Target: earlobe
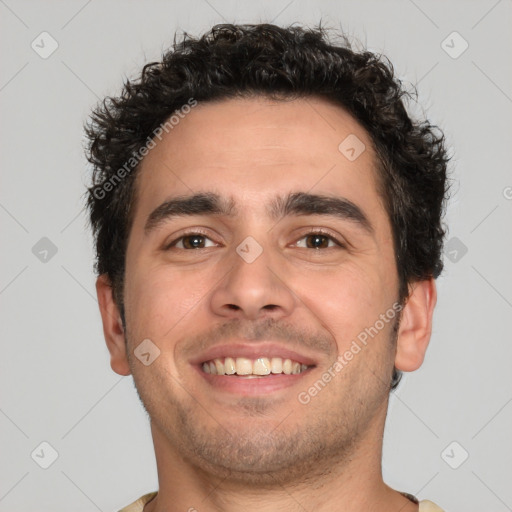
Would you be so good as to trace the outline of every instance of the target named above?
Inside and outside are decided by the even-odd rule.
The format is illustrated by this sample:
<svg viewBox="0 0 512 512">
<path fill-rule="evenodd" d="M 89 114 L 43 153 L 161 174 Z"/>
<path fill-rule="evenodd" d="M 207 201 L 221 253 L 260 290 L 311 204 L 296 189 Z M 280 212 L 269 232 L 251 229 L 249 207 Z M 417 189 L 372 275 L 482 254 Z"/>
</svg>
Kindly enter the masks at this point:
<svg viewBox="0 0 512 512">
<path fill-rule="evenodd" d="M 106 344 L 111 356 L 111 366 L 114 371 L 120 375 L 126 376 L 131 374 L 126 351 L 127 350 L 124 330 L 118 306 L 114 300 L 112 287 L 109 279 L 107 275 L 103 274 L 98 277 L 96 283 L 96 288 L 99 306 L 102 319 L 103 329 Z"/>
<path fill-rule="evenodd" d="M 413 371 L 419 368 L 423 362 L 426 351 L 431 337 L 433 312 L 437 301 L 437 294 L 435 281 L 433 278 L 416 282 L 410 285 L 410 294 L 402 312 L 402 316 L 399 329 L 397 343 L 397 349 L 395 359 L 395 367 L 399 370 L 408 372 Z"/>
</svg>

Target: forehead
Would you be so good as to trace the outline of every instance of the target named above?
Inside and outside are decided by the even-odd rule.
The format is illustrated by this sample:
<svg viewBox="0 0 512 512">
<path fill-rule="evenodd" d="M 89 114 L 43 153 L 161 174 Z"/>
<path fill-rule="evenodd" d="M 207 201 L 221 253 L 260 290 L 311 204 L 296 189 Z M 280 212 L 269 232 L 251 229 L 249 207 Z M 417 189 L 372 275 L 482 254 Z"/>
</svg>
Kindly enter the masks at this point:
<svg viewBox="0 0 512 512">
<path fill-rule="evenodd" d="M 299 191 L 343 196 L 355 203 L 364 203 L 369 211 L 382 209 L 376 186 L 376 158 L 369 135 L 350 114 L 342 108 L 322 99 L 312 98 L 279 101 L 257 98 L 233 99 L 198 104 L 169 131 L 144 158 L 136 182 L 135 223 L 144 221 L 154 208 L 174 195 L 188 195 L 211 191 L 235 201 L 237 214 L 242 216 L 250 212 L 262 214 L 268 210 L 267 203 L 276 195 Z"/>
</svg>

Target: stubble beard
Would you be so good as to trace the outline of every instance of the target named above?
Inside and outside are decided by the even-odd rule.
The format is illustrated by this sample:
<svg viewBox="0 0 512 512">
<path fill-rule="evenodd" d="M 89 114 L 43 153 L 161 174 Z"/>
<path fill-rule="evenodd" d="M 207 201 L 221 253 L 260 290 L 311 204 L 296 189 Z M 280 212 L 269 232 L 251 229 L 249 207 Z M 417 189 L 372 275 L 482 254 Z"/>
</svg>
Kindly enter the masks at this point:
<svg viewBox="0 0 512 512">
<path fill-rule="evenodd" d="M 339 400 L 337 408 L 326 410 L 323 415 L 313 414 L 306 415 L 300 427 L 293 421 L 294 411 L 304 414 L 308 406 L 297 403 L 284 407 L 280 407 L 277 416 L 274 408 L 267 398 L 246 397 L 233 404 L 233 410 L 244 410 L 246 419 L 243 425 L 222 421 L 214 411 L 210 414 L 192 398 L 186 403 L 177 400 L 172 392 L 167 392 L 163 403 L 155 400 L 151 390 L 155 384 L 138 380 L 136 388 L 140 400 L 152 423 L 181 457 L 200 472 L 249 486 L 274 488 L 280 486 L 303 483 L 308 484 L 319 478 L 324 479 L 330 474 L 349 464 L 375 419 L 376 414 L 385 401 L 383 424 L 387 407 L 387 394 L 375 389 L 369 394 L 356 389 L 359 383 L 343 394 L 346 400 Z M 267 421 L 271 414 L 278 417 L 274 422 Z M 334 380 L 329 386 L 337 385 Z"/>
<path fill-rule="evenodd" d="M 139 398 L 152 423 L 176 453 L 198 472 L 215 476 L 222 480 L 229 479 L 230 483 L 261 488 L 302 484 L 314 485 L 315 481 L 324 481 L 332 473 L 338 473 L 353 460 L 359 447 L 364 444 L 370 430 L 376 431 L 384 426 L 389 396 L 389 383 L 384 374 L 379 375 L 353 366 L 342 371 L 351 373 L 337 383 L 335 378 L 327 387 L 338 386 L 344 390 L 338 394 L 334 407 L 326 408 L 321 415 L 313 410 L 307 415 L 308 405 L 302 405 L 297 401 L 278 406 L 267 397 L 243 397 L 234 402 L 233 410 L 244 411 L 244 422 L 226 422 L 200 400 L 195 400 L 185 393 L 187 400 L 179 400 L 172 390 L 181 388 L 172 376 L 163 373 L 148 375 L 138 371 L 140 367 L 128 350 L 128 357 Z M 396 343 L 397 319 L 391 330 L 389 343 Z M 294 411 L 305 415 L 301 425 L 293 421 Z M 167 391 L 163 397 L 157 399 L 152 391 L 156 387 Z M 331 392 L 326 388 L 314 400 L 321 400 L 321 394 Z"/>
</svg>

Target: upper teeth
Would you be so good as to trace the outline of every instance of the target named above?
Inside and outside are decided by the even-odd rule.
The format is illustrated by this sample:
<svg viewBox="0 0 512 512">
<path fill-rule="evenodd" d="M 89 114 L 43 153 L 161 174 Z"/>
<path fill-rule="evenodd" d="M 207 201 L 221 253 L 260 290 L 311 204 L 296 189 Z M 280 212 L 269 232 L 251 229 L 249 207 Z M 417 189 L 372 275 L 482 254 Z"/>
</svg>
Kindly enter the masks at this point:
<svg viewBox="0 0 512 512">
<path fill-rule="evenodd" d="M 221 375 L 254 375 L 283 374 L 297 374 L 307 369 L 307 365 L 288 359 L 284 359 L 277 357 L 270 358 L 262 357 L 253 360 L 241 357 L 235 358 L 227 357 L 222 359 L 217 358 L 203 363 L 202 368 L 205 373 Z"/>
</svg>

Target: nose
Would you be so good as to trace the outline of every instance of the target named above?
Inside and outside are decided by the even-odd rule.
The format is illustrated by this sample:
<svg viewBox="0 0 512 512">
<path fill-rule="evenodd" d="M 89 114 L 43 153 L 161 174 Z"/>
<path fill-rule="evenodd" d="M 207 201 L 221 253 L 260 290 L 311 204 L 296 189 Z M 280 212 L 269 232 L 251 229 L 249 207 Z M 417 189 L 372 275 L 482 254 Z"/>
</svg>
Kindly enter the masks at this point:
<svg viewBox="0 0 512 512">
<path fill-rule="evenodd" d="M 289 284 L 289 277 L 284 266 L 270 257 L 270 250 L 263 250 L 259 256 L 255 259 L 245 257 L 243 252 L 233 251 L 226 263 L 226 274 L 213 291 L 211 298 L 211 308 L 215 314 L 228 318 L 233 318 L 255 320 L 266 317 L 281 318 L 291 315 L 298 301 Z M 256 250 L 252 246 L 251 251 Z"/>
</svg>

